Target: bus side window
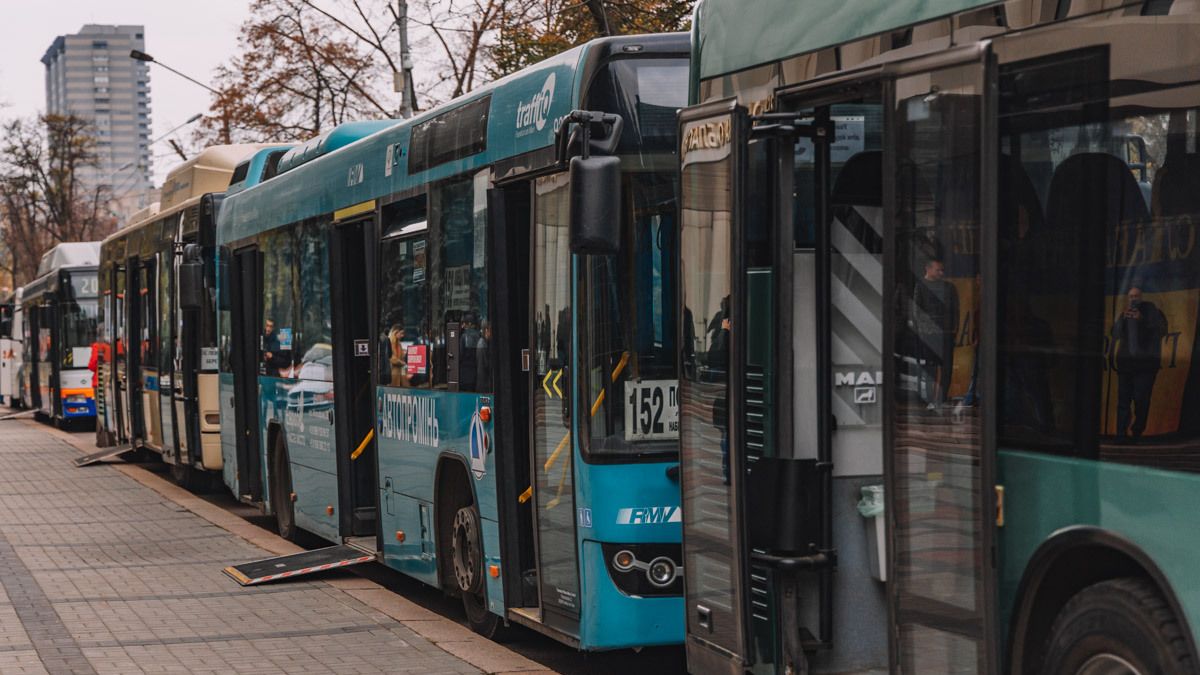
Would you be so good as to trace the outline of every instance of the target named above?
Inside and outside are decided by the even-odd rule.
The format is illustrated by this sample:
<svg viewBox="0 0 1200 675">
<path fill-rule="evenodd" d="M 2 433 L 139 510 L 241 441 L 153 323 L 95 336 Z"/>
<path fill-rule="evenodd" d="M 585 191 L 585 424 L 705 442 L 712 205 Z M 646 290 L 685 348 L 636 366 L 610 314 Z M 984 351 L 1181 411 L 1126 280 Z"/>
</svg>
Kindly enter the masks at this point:
<svg viewBox="0 0 1200 675">
<path fill-rule="evenodd" d="M 382 386 L 428 388 L 430 381 L 430 287 L 428 281 L 428 229 L 426 195 L 421 195 L 384 206 L 379 259 L 380 292 L 379 315 L 378 383 Z"/>
<path fill-rule="evenodd" d="M 435 328 L 433 362 L 434 388 L 451 388 L 470 392 L 479 391 L 479 346 L 487 326 L 486 227 L 486 194 L 488 173 L 482 172 L 471 178 L 459 179 L 439 184 L 430 194 L 431 252 L 434 256 L 430 283 L 434 317 L 438 319 Z M 453 352 L 456 361 L 451 360 L 450 340 L 456 340 Z M 455 323 L 458 327 L 452 338 L 450 329 Z"/>
<path fill-rule="evenodd" d="M 1054 116 L 1037 109 L 1000 110 L 1004 153 L 1000 170 L 1000 271 L 997 370 L 1001 444 L 1050 453 L 1200 473 L 1200 420 L 1192 413 L 1200 399 L 1200 352 L 1197 348 L 1197 304 L 1200 300 L 1200 247 L 1196 246 L 1200 198 L 1195 188 L 1200 178 L 1200 153 L 1191 150 L 1196 133 L 1190 120 L 1200 100 L 1184 87 L 1145 92 L 1122 100 L 1121 108 L 1100 105 L 1073 92 L 1090 91 L 1107 76 L 1107 53 L 1096 53 L 1092 61 L 1070 53 L 1062 63 L 1043 61 L 1018 64 L 1001 77 L 1001 91 L 1020 84 L 1046 100 L 1058 95 Z M 1044 198 L 1044 216 L 1038 217 L 1036 195 Z M 1166 108 L 1188 101 L 1193 107 Z"/>
</svg>

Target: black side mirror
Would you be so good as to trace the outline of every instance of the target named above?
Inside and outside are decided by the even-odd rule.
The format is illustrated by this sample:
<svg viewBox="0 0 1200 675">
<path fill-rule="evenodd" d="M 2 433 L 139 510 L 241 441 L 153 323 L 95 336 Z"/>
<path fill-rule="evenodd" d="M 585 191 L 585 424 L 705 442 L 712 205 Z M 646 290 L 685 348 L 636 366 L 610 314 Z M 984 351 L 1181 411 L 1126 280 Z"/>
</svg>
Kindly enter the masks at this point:
<svg viewBox="0 0 1200 675">
<path fill-rule="evenodd" d="M 572 253 L 579 255 L 614 255 L 620 250 L 620 221 L 621 187 L 620 159 L 612 156 L 571 157 L 569 168 L 570 184 L 570 245 Z"/>
<path fill-rule="evenodd" d="M 179 267 L 179 301 L 181 310 L 202 310 L 204 303 L 204 285 L 203 264 L 201 260 L 199 247 L 193 244 L 186 247 L 183 257 L 183 261 Z"/>
<path fill-rule="evenodd" d="M 611 154 L 617 151 L 623 128 L 623 119 L 617 115 L 576 109 L 565 117 L 556 131 L 556 151 L 558 162 L 568 162 L 570 185 L 570 248 L 574 255 L 613 255 L 619 252 L 620 244 L 621 173 L 619 159 Z M 593 129 L 604 136 L 593 137 Z M 577 148 L 582 156 L 572 156 Z"/>
</svg>

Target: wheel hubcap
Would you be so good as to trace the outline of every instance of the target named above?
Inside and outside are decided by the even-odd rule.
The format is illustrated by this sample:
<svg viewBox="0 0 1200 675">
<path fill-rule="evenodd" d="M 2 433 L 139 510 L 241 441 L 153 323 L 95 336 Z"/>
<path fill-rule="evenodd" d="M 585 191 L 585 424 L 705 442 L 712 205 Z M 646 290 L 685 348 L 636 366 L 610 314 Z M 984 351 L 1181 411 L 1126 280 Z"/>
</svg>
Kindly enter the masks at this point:
<svg viewBox="0 0 1200 675">
<path fill-rule="evenodd" d="M 475 549 L 475 529 L 473 521 L 465 511 L 460 511 L 455 517 L 453 536 L 453 562 L 456 581 L 460 590 L 466 592 L 472 591 L 475 583 L 477 553 Z"/>
<path fill-rule="evenodd" d="M 1141 671 L 1128 661 L 1114 654 L 1098 654 L 1088 659 L 1079 669 L 1076 675 L 1142 675 Z"/>
</svg>

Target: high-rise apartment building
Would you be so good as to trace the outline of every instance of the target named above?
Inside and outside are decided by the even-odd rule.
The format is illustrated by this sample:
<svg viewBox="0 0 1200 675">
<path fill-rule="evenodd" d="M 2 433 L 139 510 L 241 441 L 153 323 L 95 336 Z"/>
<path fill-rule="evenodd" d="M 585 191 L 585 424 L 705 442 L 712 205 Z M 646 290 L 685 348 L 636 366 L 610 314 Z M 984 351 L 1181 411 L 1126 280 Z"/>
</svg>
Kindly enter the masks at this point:
<svg viewBox="0 0 1200 675">
<path fill-rule="evenodd" d="M 46 112 L 52 114 L 74 114 L 93 123 L 97 140 L 98 167 L 84 171 L 80 179 L 93 186 L 105 184 L 123 212 L 135 209 L 147 202 L 152 185 L 149 144 L 150 124 L 150 90 L 147 64 L 130 58 L 130 50 L 145 50 L 144 27 L 137 25 L 84 25 L 78 33 L 57 37 L 41 59 L 45 66 Z"/>
</svg>

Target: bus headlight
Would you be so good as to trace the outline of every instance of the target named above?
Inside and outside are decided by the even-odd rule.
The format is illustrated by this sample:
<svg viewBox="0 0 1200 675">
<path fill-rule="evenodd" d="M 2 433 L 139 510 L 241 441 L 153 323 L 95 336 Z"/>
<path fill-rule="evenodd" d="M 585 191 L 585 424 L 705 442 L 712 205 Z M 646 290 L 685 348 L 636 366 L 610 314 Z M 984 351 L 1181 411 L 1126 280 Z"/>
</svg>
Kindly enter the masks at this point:
<svg viewBox="0 0 1200 675">
<path fill-rule="evenodd" d="M 660 588 L 670 585 L 675 580 L 676 572 L 675 565 L 672 560 L 666 557 L 660 557 L 653 560 L 647 568 L 647 576 L 651 583 Z"/>
<path fill-rule="evenodd" d="M 614 555 L 612 563 L 614 568 L 622 572 L 627 572 L 633 569 L 636 559 L 633 553 L 627 549 L 622 549 Z"/>
<path fill-rule="evenodd" d="M 612 583 L 624 595 L 635 598 L 677 596 L 682 595 L 684 569 L 678 561 L 682 559 L 682 548 L 679 543 L 619 542 L 600 542 L 603 562 Z"/>
<path fill-rule="evenodd" d="M 83 395 L 70 395 L 65 398 L 65 402 L 71 404 L 86 404 L 88 401 L 88 397 Z"/>
</svg>

